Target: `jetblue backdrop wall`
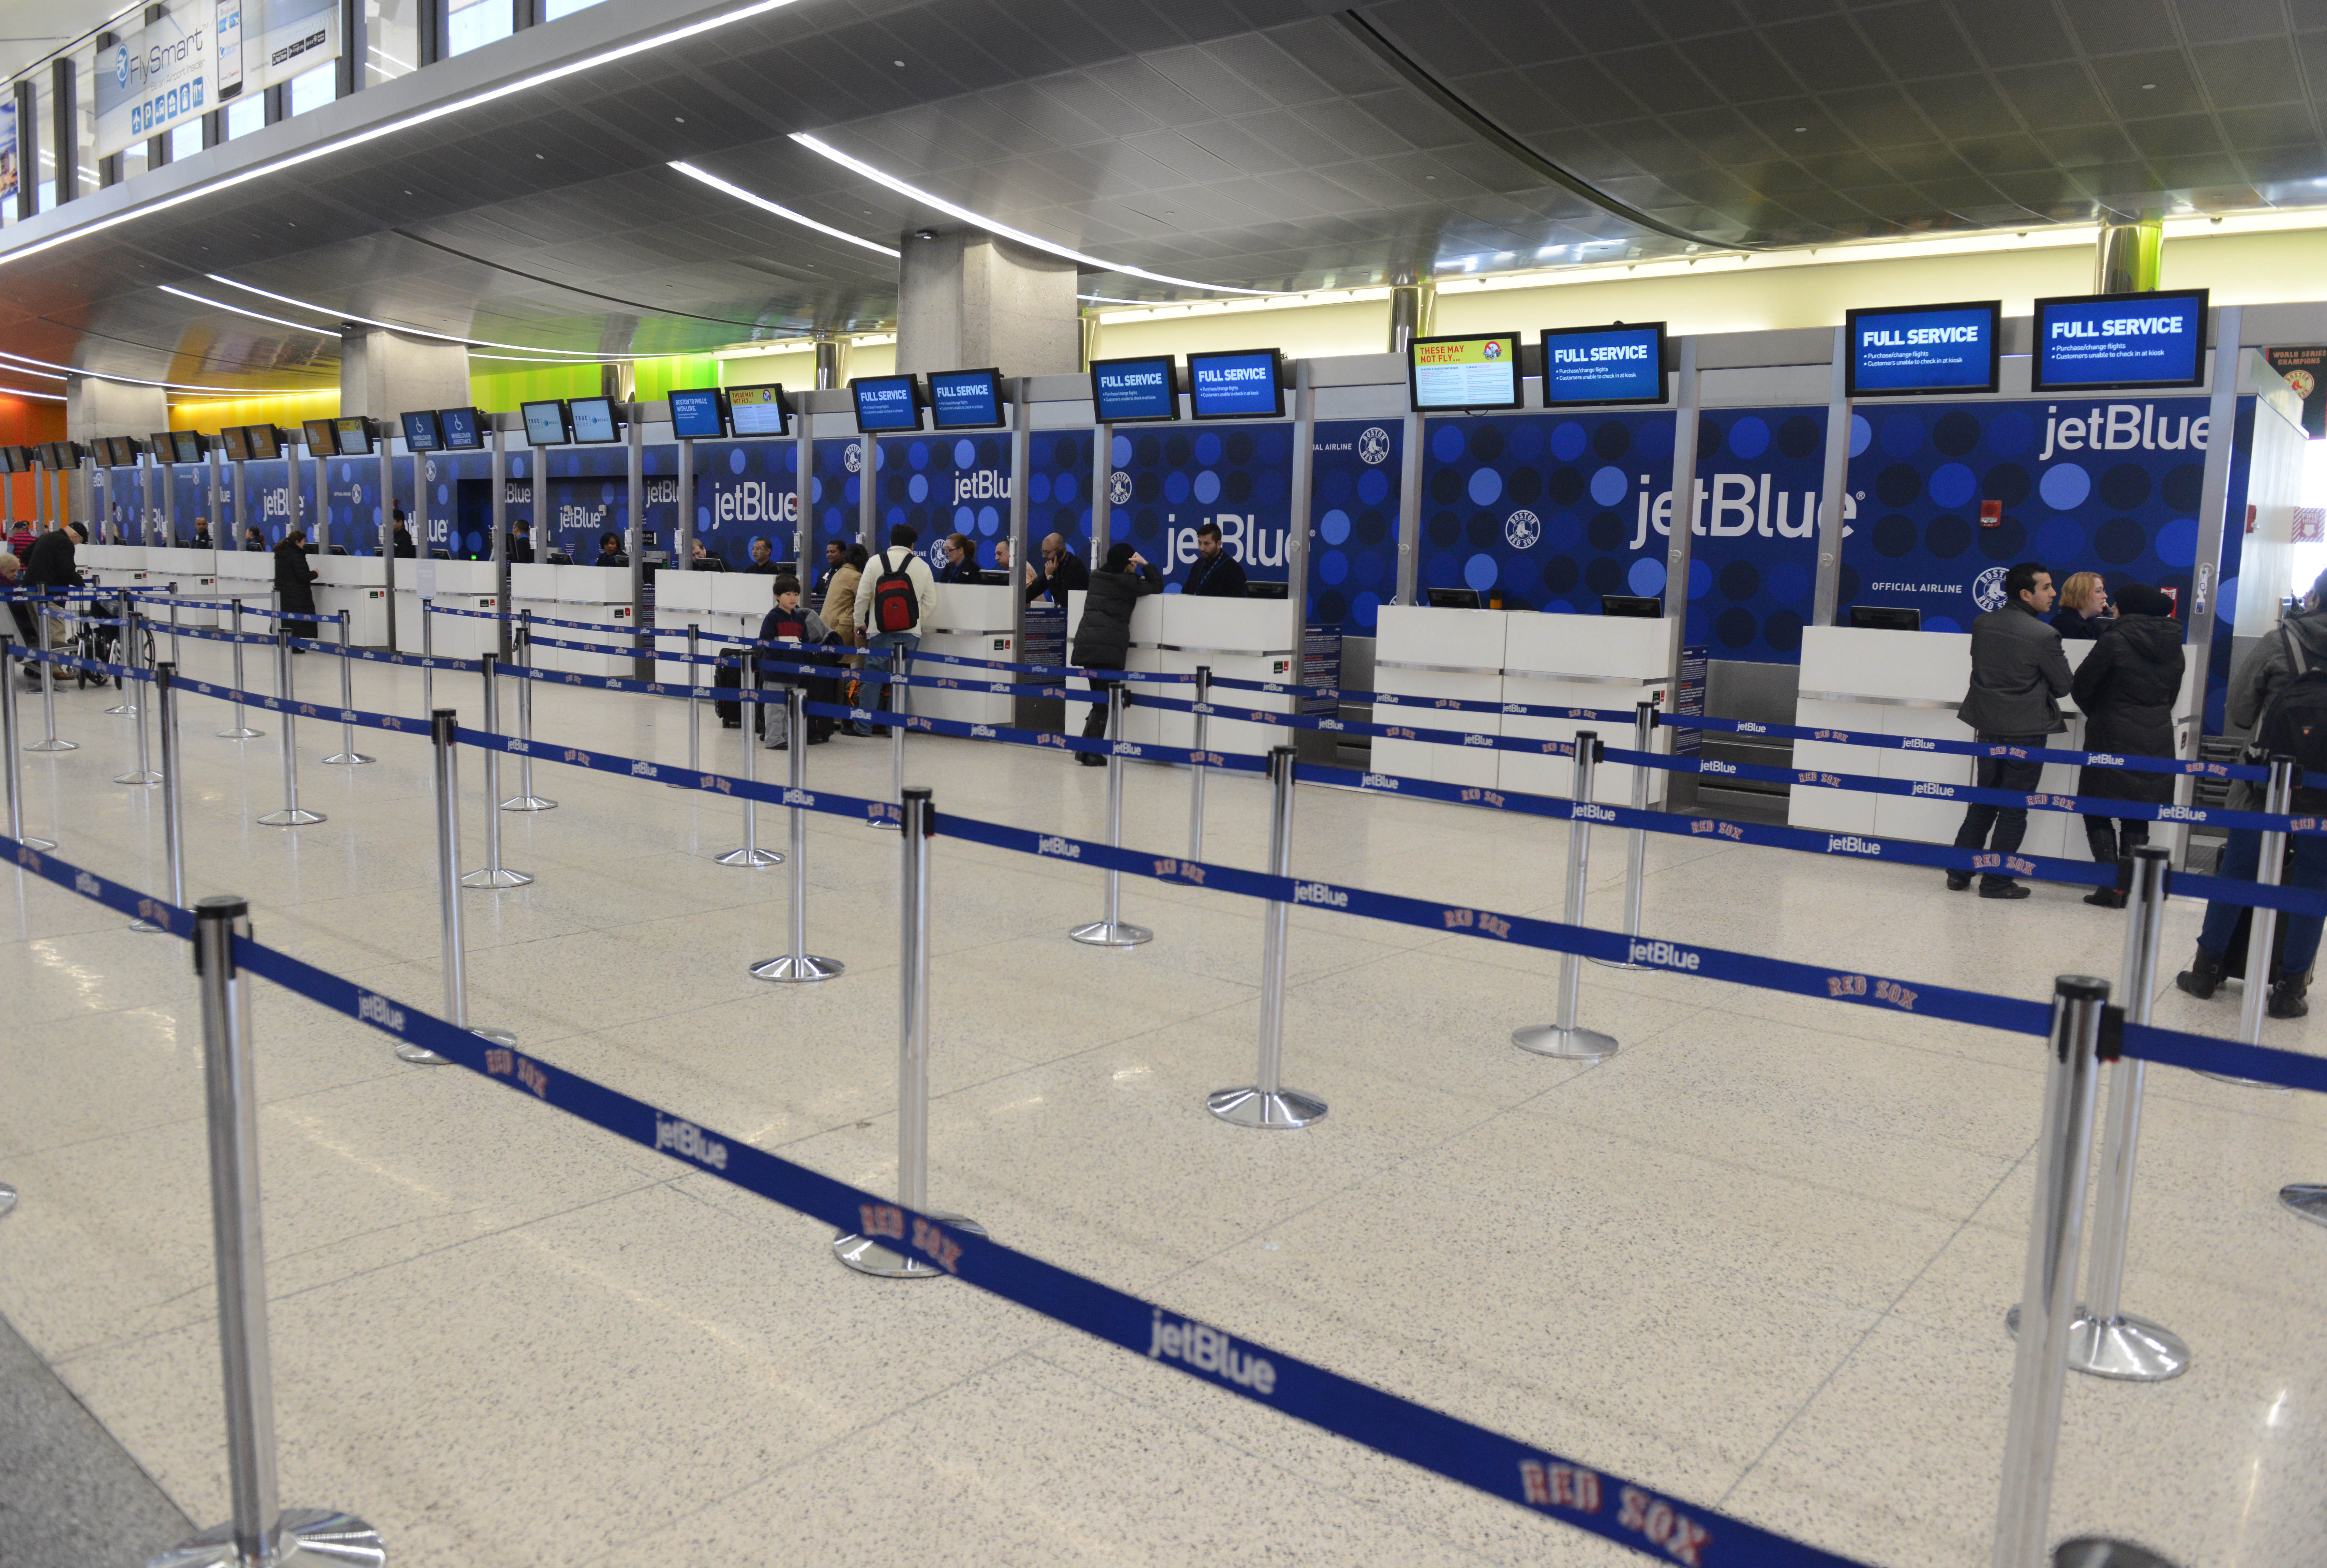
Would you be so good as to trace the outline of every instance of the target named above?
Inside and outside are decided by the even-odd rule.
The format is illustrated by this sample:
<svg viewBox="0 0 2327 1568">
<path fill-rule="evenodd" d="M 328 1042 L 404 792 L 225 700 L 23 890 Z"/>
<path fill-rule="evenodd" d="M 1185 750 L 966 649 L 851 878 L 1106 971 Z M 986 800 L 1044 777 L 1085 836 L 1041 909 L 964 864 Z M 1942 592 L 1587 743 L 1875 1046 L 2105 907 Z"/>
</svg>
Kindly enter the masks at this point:
<svg viewBox="0 0 2327 1568">
<path fill-rule="evenodd" d="M 1293 453 L 1289 421 L 1210 425 L 1182 425 L 1126 427 L 1113 436 L 1109 488 L 1111 540 L 1127 540 L 1164 575 L 1167 592 L 1178 592 L 1196 555 L 1196 528 L 1208 520 L 1221 527 L 1224 548 L 1241 563 L 1249 579 L 1286 581 Z"/>
<path fill-rule="evenodd" d="M 1313 427 L 1308 621 L 1352 637 L 1374 637 L 1379 607 L 1396 593 L 1399 514 L 1397 481 L 1404 461 L 1403 420 L 1320 422 Z"/>
<path fill-rule="evenodd" d="M 1673 506 L 1671 474 L 1674 415 L 1670 411 L 1610 411 L 1466 417 L 1432 421 L 1425 427 L 1425 542 L 1418 579 L 1424 587 L 1468 587 L 1500 596 L 1505 605 L 1554 612 L 1598 613 L 1602 594 L 1661 594 Z M 1708 410 L 1700 416 L 1686 639 L 1722 658 L 1793 663 L 1813 604 L 1817 504 L 1822 480 L 1826 408 L 1815 406 Z"/>
<path fill-rule="evenodd" d="M 1010 433 L 998 430 L 978 434 L 930 434 L 881 438 L 878 443 L 882 502 L 875 539 L 885 546 L 889 528 L 902 522 L 916 529 L 920 552 L 936 566 L 945 563 L 944 538 L 956 531 L 969 537 L 976 547 L 977 565 L 990 568 L 995 565 L 995 543 L 1008 539 Z"/>
</svg>

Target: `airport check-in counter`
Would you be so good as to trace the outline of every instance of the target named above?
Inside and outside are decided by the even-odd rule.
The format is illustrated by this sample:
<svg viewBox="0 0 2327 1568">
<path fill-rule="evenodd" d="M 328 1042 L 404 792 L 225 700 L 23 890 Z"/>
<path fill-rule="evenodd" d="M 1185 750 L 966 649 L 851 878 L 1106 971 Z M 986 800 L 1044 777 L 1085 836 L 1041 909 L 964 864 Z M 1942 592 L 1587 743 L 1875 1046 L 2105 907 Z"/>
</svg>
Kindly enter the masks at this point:
<svg viewBox="0 0 2327 1568">
<path fill-rule="evenodd" d="M 218 552 L 212 549 L 175 546 L 149 546 L 145 552 L 150 586 L 176 584 L 179 597 L 213 602 L 220 600 L 217 590 Z M 179 625 L 205 628 L 217 626 L 221 619 L 220 611 L 182 606 L 177 611 Z"/>
<path fill-rule="evenodd" d="M 1293 684 L 1300 679 L 1296 652 L 1288 646 L 1288 608 L 1283 600 L 1238 599 L 1159 593 L 1142 597 L 1134 608 L 1126 670 L 1192 675 L 1199 666 L 1209 666 L 1214 678 Z M 1293 730 L 1215 714 L 1207 726 L 1206 740 L 1210 750 L 1264 756 L 1275 746 L 1294 744 Z M 1127 742 L 1186 748 L 1193 744 L 1193 715 L 1139 702 L 1126 712 L 1123 737 Z M 1215 707 L 1287 714 L 1296 711 L 1295 696 L 1215 686 L 1211 696 Z M 1192 700 L 1193 684 L 1167 685 L 1135 682 L 1131 689 L 1139 696 L 1158 695 L 1182 702 Z M 1068 595 L 1069 662 L 1087 594 L 1079 592 Z M 1080 733 L 1088 705 L 1070 701 L 1065 719 L 1070 733 Z M 1087 689 L 1089 683 L 1079 678 L 1069 681 L 1070 689 Z"/>
<path fill-rule="evenodd" d="M 730 645 L 710 640 L 715 637 L 755 638 L 773 601 L 773 576 L 726 572 L 664 570 L 657 574 L 655 625 L 659 634 L 655 646 L 662 655 L 684 654 L 686 627 L 695 624 L 702 636 L 701 651 L 707 655 L 724 652 Z M 688 666 L 676 658 L 661 658 L 657 660 L 656 678 L 666 683 L 710 686 L 715 675 L 708 666 Z"/>
<path fill-rule="evenodd" d="M 221 551 L 216 553 L 217 599 L 223 602 L 239 598 L 247 610 L 265 610 L 273 608 L 274 564 L 271 551 Z M 247 614 L 242 621 L 242 630 L 271 635 L 275 628 L 274 621 Z M 229 624 L 234 620 L 230 611 L 220 613 L 220 624 Z"/>
<path fill-rule="evenodd" d="M 608 645 L 620 652 L 594 653 L 563 648 L 538 647 L 537 663 L 542 668 L 599 676 L 631 677 L 634 659 L 632 635 L 637 625 L 628 568 L 521 563 L 509 565 L 511 615 L 530 610 L 535 618 L 584 622 L 603 630 L 580 630 L 573 628 L 538 627 L 537 637 Z"/>
<path fill-rule="evenodd" d="M 322 575 L 314 585 L 314 598 L 320 618 L 318 636 L 326 641 L 337 641 L 337 627 L 331 620 L 344 611 L 350 614 L 349 640 L 353 647 L 385 648 L 388 639 L 386 562 L 380 558 L 319 554 L 309 556 L 310 566 Z"/>
<path fill-rule="evenodd" d="M 1811 626 L 1803 630 L 1800 690 L 1795 724 L 1852 733 L 1970 742 L 1977 737 L 1955 715 L 1969 685 L 1970 634 Z M 1977 759 L 1958 754 L 1797 740 L 1792 752 L 1798 779 L 1790 794 L 1789 823 L 1826 832 L 1951 844 L 1963 821 L 1967 803 L 1957 800 L 1811 787 L 1799 782 L 1799 774 L 1812 770 L 1962 785 L 1974 783 Z M 2073 813 L 2031 809 L 2022 853 L 2080 860 L 2088 858 L 2081 822 Z M 2065 696 L 2059 703 L 2070 728 L 2046 741 L 2049 748 L 2083 751 L 2083 717 Z M 2071 764 L 2047 763 L 2037 788 L 2046 793 L 2074 794 L 2079 769 Z M 2191 672 L 2186 667 L 2174 724 L 2177 753 L 2187 744 L 2192 711 Z M 2097 645 L 2089 640 L 2067 640 L 2062 645 L 2072 672 Z"/>
<path fill-rule="evenodd" d="M 1377 625 L 1375 689 L 1414 700 L 1410 704 L 1376 705 L 1374 723 L 1481 736 L 1567 742 L 1584 728 L 1596 731 L 1603 746 L 1630 750 L 1635 742 L 1631 723 L 1416 706 L 1441 699 L 1629 713 L 1642 700 L 1670 709 L 1669 628 L 1665 620 L 1385 605 Z M 1572 761 L 1566 757 L 1376 735 L 1372 743 L 1372 770 L 1392 775 L 1557 798 L 1572 795 Z M 1614 805 L 1631 802 L 1633 769 L 1607 761 L 1594 772 L 1593 798 Z M 1668 773 L 1650 770 L 1649 799 L 1653 806 L 1664 802 Z M 1655 749 L 1668 751 L 1669 740 L 1659 732 Z"/>
<path fill-rule="evenodd" d="M 500 606 L 495 565 L 490 561 L 464 560 L 431 561 L 407 559 L 400 561 L 397 573 L 396 628 L 398 651 L 416 654 L 423 651 L 421 574 L 434 565 L 435 602 L 442 608 L 490 613 Z M 500 649 L 498 623 L 472 615 L 434 615 L 434 652 L 444 657 L 472 659 Z"/>
<path fill-rule="evenodd" d="M 86 544 L 77 546 L 75 554 L 77 567 L 92 586 L 111 589 L 152 587 L 159 581 L 147 567 L 148 548 L 141 546 Z"/>
<path fill-rule="evenodd" d="M 1015 661 L 1013 595 L 1023 591 L 1009 584 L 939 583 L 936 611 L 922 631 L 920 651 L 978 660 Z M 907 710 L 920 715 L 966 723 L 1006 726 L 1014 723 L 1014 697 L 982 690 L 987 684 L 1014 684 L 1015 672 L 958 669 L 925 663 L 912 671 L 922 681 L 958 680 L 979 689 L 954 689 L 940 686 L 918 686 L 912 689 Z"/>
</svg>

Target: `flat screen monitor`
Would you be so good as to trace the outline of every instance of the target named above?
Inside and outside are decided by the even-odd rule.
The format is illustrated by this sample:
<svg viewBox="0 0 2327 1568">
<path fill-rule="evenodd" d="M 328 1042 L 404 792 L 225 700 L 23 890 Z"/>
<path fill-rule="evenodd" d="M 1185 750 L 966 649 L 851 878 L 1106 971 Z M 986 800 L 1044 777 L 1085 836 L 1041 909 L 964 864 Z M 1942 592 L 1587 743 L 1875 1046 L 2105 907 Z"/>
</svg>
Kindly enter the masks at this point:
<svg viewBox="0 0 2327 1568">
<path fill-rule="evenodd" d="M 521 411 L 528 443 L 536 448 L 572 443 L 574 437 L 567 405 L 563 399 L 523 402 Z"/>
<path fill-rule="evenodd" d="M 334 419 L 322 418 L 303 421 L 303 434 L 304 444 L 311 454 L 317 456 L 331 456 L 337 451 L 338 440 Z"/>
<path fill-rule="evenodd" d="M 850 384 L 855 401 L 857 423 L 861 432 L 874 433 L 921 429 L 921 413 L 914 378 L 912 375 L 853 378 Z"/>
<path fill-rule="evenodd" d="M 611 399 L 600 397 L 572 400 L 569 406 L 573 439 L 576 443 L 603 444 L 621 441 L 623 425 L 622 415 Z"/>
<path fill-rule="evenodd" d="M 433 410 L 407 411 L 399 415 L 407 450 L 415 453 L 437 450 L 444 445 L 443 432 L 438 414 Z"/>
<path fill-rule="evenodd" d="M 165 431 L 153 434 L 148 439 L 147 450 L 153 453 L 158 462 L 166 463 L 175 462 L 175 444 L 173 434 Z"/>
<path fill-rule="evenodd" d="M 1483 601 L 1479 591 L 1468 588 L 1451 588 L 1433 587 L 1425 589 L 1425 602 L 1430 608 L 1483 609 Z"/>
<path fill-rule="evenodd" d="M 930 373 L 928 378 L 933 428 L 939 430 L 952 430 L 997 427 L 1004 423 L 1003 400 L 997 369 Z"/>
<path fill-rule="evenodd" d="M 432 548 L 429 553 L 430 558 L 438 561 L 447 561 L 453 558 L 451 550 L 442 548 Z"/>
<path fill-rule="evenodd" d="M 1547 407 L 1656 404 L 1666 401 L 1664 362 L 1665 322 L 1656 322 L 1544 330 L 1542 336 L 1544 357 L 1544 403 Z"/>
<path fill-rule="evenodd" d="M 1247 585 L 1247 596 L 1253 599 L 1272 600 L 1285 600 L 1288 598 L 1288 583 L 1284 581 L 1248 580 Z"/>
<path fill-rule="evenodd" d="M 1650 619 L 1660 618 L 1664 612 L 1660 600 L 1652 596 L 1603 594 L 1601 598 L 1602 614 L 1608 616 Z"/>
<path fill-rule="evenodd" d="M 693 564 L 692 570 L 724 573 L 729 570 L 726 561 L 721 556 L 715 555 L 708 555 L 702 560 Z"/>
<path fill-rule="evenodd" d="M 229 426 L 222 429 L 220 434 L 221 446 L 229 461 L 239 462 L 248 460 L 251 455 L 247 427 Z"/>
<path fill-rule="evenodd" d="M 1418 412 L 1512 409 L 1521 406 L 1521 379 L 1519 360 L 1519 333 L 1512 332 L 1462 337 L 1432 337 L 1413 339 L 1407 350 L 1411 406 Z"/>
<path fill-rule="evenodd" d="M 192 431 L 172 432 L 172 441 L 174 450 L 175 461 L 181 463 L 198 463 L 202 462 L 211 448 L 208 438 L 199 433 Z"/>
<path fill-rule="evenodd" d="M 1854 604 L 1848 610 L 1848 623 L 1851 628 L 1911 631 L 1920 631 L 1920 616 L 1919 610 L 1911 607 Z"/>
<path fill-rule="evenodd" d="M 144 441 L 135 437 L 119 437 L 115 439 L 114 450 L 117 465 L 130 466 L 138 464 L 149 448 Z"/>
<path fill-rule="evenodd" d="M 1180 415 L 1171 357 L 1098 359 L 1091 364 L 1090 376 L 1096 421 L 1102 423 L 1130 423 L 1174 420 Z"/>
<path fill-rule="evenodd" d="M 91 439 L 89 445 L 98 465 L 109 467 L 114 465 L 114 438 L 99 437 Z"/>
<path fill-rule="evenodd" d="M 733 432 L 737 436 L 780 436 L 789 434 L 793 406 L 780 384 L 731 387 L 725 392 Z"/>
<path fill-rule="evenodd" d="M 675 439 L 715 439 L 726 434 L 725 412 L 722 392 L 715 388 L 672 390 L 668 398 Z"/>
<path fill-rule="evenodd" d="M 22 446 L 12 445 L 0 448 L 0 471 L 11 473 L 25 472 L 30 466 L 29 450 Z"/>
<path fill-rule="evenodd" d="M 438 410 L 443 447 L 447 450 L 481 450 L 486 444 L 486 432 L 489 427 L 485 417 L 472 406 Z"/>
<path fill-rule="evenodd" d="M 1907 308 L 1856 309 L 1846 312 L 1846 335 L 1850 346 L 1846 368 L 1846 395 L 1854 398 L 1938 394 L 1994 393 L 1998 387 L 2001 302 L 1988 301 Z"/>
<path fill-rule="evenodd" d="M 1187 356 L 1190 376 L 1192 415 L 1198 420 L 1282 417 L 1284 411 L 1284 390 L 1278 350 L 1273 350 L 1191 354 Z"/>
<path fill-rule="evenodd" d="M 334 422 L 338 453 L 342 456 L 368 456 L 373 454 L 378 438 L 377 424 L 366 415 L 342 415 Z"/>
<path fill-rule="evenodd" d="M 263 461 L 281 459 L 285 454 L 285 444 L 283 431 L 270 425 L 256 425 L 244 427 L 252 459 Z"/>
<path fill-rule="evenodd" d="M 2035 339 L 2031 388 L 2038 392 L 2198 387 L 2203 383 L 2209 291 L 2197 289 L 2116 295 L 2041 298 L 2034 302 Z"/>
</svg>

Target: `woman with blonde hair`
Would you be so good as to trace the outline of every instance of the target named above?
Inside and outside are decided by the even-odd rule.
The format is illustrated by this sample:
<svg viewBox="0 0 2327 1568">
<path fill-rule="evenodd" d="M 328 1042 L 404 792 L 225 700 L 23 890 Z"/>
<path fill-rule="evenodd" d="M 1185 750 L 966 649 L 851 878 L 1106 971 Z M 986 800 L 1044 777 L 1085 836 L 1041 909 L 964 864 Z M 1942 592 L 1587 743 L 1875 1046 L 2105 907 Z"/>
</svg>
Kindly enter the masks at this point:
<svg viewBox="0 0 2327 1568">
<path fill-rule="evenodd" d="M 2108 624 L 2108 597 L 2099 574 L 2081 571 L 2068 577 L 2059 594 L 2060 608 L 2050 624 L 2063 639 L 2096 639 Z"/>
</svg>

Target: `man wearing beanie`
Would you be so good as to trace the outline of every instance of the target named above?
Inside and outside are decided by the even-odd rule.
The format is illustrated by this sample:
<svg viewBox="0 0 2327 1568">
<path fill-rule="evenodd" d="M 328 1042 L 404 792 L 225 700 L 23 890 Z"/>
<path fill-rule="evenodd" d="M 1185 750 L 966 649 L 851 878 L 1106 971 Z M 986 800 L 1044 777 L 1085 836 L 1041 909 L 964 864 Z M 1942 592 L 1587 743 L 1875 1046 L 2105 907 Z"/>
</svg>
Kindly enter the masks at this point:
<svg viewBox="0 0 2327 1568">
<path fill-rule="evenodd" d="M 1090 574 L 1088 591 L 1071 651 L 1072 663 L 1088 668 L 1120 670 L 1126 667 L 1131 619 L 1137 598 L 1162 591 L 1161 574 L 1126 541 L 1111 546 L 1103 566 Z M 1104 702 L 1091 705 L 1082 731 L 1086 738 L 1098 738 L 1105 733 L 1107 710 Z M 1119 684 L 1094 677 L 1091 683 L 1094 695 L 1104 695 L 1107 686 Z M 1104 759 L 1089 752 L 1079 754 L 1083 766 L 1104 766 Z M 1132 687 L 1124 685 L 1124 705 L 1132 701 Z"/>
<path fill-rule="evenodd" d="M 2182 631 L 2167 596 L 2155 588 L 2132 583 L 2116 590 L 2118 618 L 2104 624 L 2096 646 L 2074 674 L 2071 694 L 2086 719 L 2082 749 L 2112 755 L 2169 758 L 2173 755 L 2173 714 L 2185 667 Z M 2077 792 L 2083 797 L 2155 805 L 2171 803 L 2175 787 L 2173 774 L 2087 765 L 2081 769 Z M 2094 860 L 2111 866 L 2147 841 L 2148 822 L 2141 818 L 2086 815 L 2083 821 Z M 2123 907 L 2124 895 L 2113 887 L 2103 887 L 2088 896 L 2085 902 L 2109 908 Z"/>
</svg>

